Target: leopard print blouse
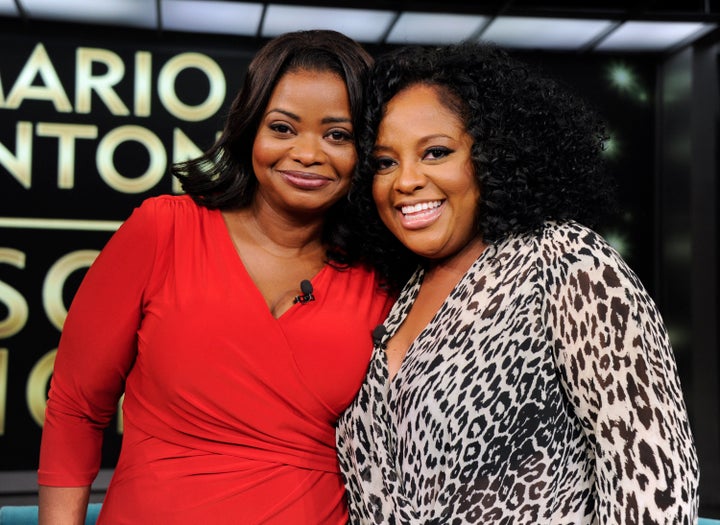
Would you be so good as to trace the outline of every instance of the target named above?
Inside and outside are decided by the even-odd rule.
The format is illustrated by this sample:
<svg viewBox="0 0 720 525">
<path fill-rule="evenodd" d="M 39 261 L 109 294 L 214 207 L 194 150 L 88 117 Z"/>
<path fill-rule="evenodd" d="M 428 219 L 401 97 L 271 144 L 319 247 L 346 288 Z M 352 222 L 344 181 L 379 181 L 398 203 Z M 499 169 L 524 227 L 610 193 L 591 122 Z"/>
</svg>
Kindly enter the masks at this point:
<svg viewBox="0 0 720 525">
<path fill-rule="evenodd" d="M 483 252 L 409 349 L 397 375 L 389 382 L 384 349 L 376 345 L 366 380 L 358 396 L 340 420 L 337 435 L 340 463 L 348 491 L 351 524 L 616 524 L 693 524 L 697 513 L 698 463 L 672 351 L 660 314 L 634 273 L 599 235 L 576 223 L 547 223 L 539 234 L 515 236 Z M 385 323 L 388 339 L 402 323 L 418 291 L 424 275 L 419 269 L 404 289 Z"/>
</svg>

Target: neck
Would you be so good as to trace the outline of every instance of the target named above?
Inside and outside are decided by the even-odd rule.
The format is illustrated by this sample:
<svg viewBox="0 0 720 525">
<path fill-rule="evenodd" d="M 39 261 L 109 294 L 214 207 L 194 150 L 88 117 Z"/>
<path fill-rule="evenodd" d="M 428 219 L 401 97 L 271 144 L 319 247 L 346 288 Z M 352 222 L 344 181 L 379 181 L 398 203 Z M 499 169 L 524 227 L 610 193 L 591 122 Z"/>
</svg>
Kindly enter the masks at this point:
<svg viewBox="0 0 720 525">
<path fill-rule="evenodd" d="M 324 251 L 321 239 L 324 222 L 324 217 L 293 217 L 278 213 L 270 207 L 253 203 L 248 207 L 237 211 L 237 219 L 248 237 L 264 248 L 279 255 L 297 256 L 317 251 Z"/>
<path fill-rule="evenodd" d="M 486 248 L 487 244 L 478 236 L 473 239 L 469 242 L 457 253 L 447 258 L 437 261 L 430 261 L 427 267 L 426 275 L 444 275 L 448 276 L 453 275 L 458 277 L 463 276 Z"/>
</svg>

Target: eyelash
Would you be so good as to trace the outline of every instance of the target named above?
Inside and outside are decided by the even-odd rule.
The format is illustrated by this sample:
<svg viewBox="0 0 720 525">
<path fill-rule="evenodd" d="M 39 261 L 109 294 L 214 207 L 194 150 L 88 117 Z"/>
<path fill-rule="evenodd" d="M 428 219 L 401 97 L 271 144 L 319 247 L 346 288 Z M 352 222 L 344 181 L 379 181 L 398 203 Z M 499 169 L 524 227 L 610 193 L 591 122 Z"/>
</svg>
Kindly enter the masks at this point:
<svg viewBox="0 0 720 525">
<path fill-rule="evenodd" d="M 273 123 L 268 126 L 272 131 L 283 134 L 285 134 L 291 131 L 292 131 L 292 129 L 289 125 L 282 123 Z"/>
<path fill-rule="evenodd" d="M 336 130 L 331 130 L 324 135 L 332 141 L 340 143 L 343 142 L 350 142 L 354 140 L 354 137 L 352 133 L 343 129 L 334 129 Z M 288 134 L 294 131 L 291 125 L 283 123 L 273 123 L 268 126 L 273 132 L 281 134 Z"/>
<path fill-rule="evenodd" d="M 423 155 L 423 159 L 427 158 L 432 153 L 432 158 L 428 160 L 436 160 L 447 156 L 454 152 L 449 148 L 439 146 L 435 146 L 427 149 Z"/>
<path fill-rule="evenodd" d="M 430 161 L 439 160 L 446 157 L 454 152 L 452 149 L 441 146 L 434 146 L 425 150 L 423 154 L 423 160 L 428 160 Z M 373 159 L 374 171 L 377 173 L 390 168 L 396 163 L 391 157 L 377 157 Z"/>
<path fill-rule="evenodd" d="M 332 130 L 325 136 L 329 136 L 335 141 L 341 142 L 348 141 L 353 141 L 354 137 L 351 133 L 346 130 Z M 332 137 L 335 135 L 340 135 L 339 138 Z"/>
<path fill-rule="evenodd" d="M 376 173 L 388 169 L 396 163 L 391 158 L 383 157 L 375 158 L 372 160 L 373 168 Z M 387 165 L 383 165 L 383 163 L 387 163 Z"/>
</svg>

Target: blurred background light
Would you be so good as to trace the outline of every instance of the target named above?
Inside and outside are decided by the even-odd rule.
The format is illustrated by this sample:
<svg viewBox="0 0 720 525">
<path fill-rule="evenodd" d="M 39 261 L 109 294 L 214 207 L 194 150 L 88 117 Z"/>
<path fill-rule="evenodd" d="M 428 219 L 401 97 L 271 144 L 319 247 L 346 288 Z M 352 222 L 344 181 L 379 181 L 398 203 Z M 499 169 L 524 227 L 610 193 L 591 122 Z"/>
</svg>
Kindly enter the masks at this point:
<svg viewBox="0 0 720 525">
<path fill-rule="evenodd" d="M 161 4 L 161 17 L 163 29 L 203 33 L 232 34 L 246 36 L 254 36 L 260 23 L 263 11 L 263 5 L 259 3 L 239 2 L 228 2 L 209 0 L 164 0 Z"/>
<path fill-rule="evenodd" d="M 346 8 L 332 8 L 270 4 L 267 8 L 261 31 L 261 35 L 265 37 L 272 37 L 290 31 L 313 29 L 329 29 L 342 32 L 352 38 L 362 42 L 380 42 L 395 17 L 394 13 L 390 11 L 356 9 Z"/>
<path fill-rule="evenodd" d="M 607 73 L 607 77 L 612 88 L 638 102 L 643 103 L 647 102 L 649 99 L 648 91 L 639 81 L 638 77 L 634 71 L 625 63 L 613 62 L 608 66 Z"/>
<path fill-rule="evenodd" d="M 482 40 L 487 40 L 502 46 L 516 48 L 536 48 L 565 50 L 570 49 L 582 48 L 613 26 L 613 22 L 606 20 L 591 20 L 501 16 L 494 20 L 481 35 Z"/>
<path fill-rule="evenodd" d="M 138 28 L 157 28 L 157 17 L 156 2 L 152 0 L 97 0 L 93 1 L 81 0 L 22 0 L 21 4 L 24 11 L 32 18 L 78 22 L 84 23 L 128 26 Z"/>
<path fill-rule="evenodd" d="M 14 0 L 0 0 L 0 15 L 7 16 L 18 16 L 19 14 L 17 7 Z"/>
<path fill-rule="evenodd" d="M 711 30 L 714 26 L 707 24 L 692 22 L 662 22 L 640 21 L 629 21 L 624 23 L 599 43 L 595 49 L 606 51 L 637 51 L 666 50 L 679 45 L 689 39 L 694 39 Z"/>
<path fill-rule="evenodd" d="M 447 44 L 459 42 L 470 38 L 476 34 L 488 21 L 490 17 L 454 14 L 407 12 L 401 14 L 385 41 L 394 44 Z"/>
<path fill-rule="evenodd" d="M 22 18 L 24 22 L 47 20 L 193 33 L 208 33 L 270 38 L 288 31 L 312 29 L 332 29 L 343 32 L 362 43 L 381 44 L 447 44 L 469 39 L 479 39 L 493 42 L 503 47 L 531 50 L 635 52 L 663 52 L 674 51 L 718 27 L 714 14 L 689 4 L 681 10 L 694 22 L 678 21 L 660 6 L 646 5 L 640 8 L 590 6 L 580 2 L 567 2 L 562 9 L 563 17 L 558 17 L 559 7 L 524 2 L 504 2 L 501 10 L 481 3 L 438 2 L 432 12 L 404 11 L 412 2 L 375 1 L 371 2 L 328 0 L 322 2 L 323 6 L 293 3 L 272 3 L 244 0 L 0 0 L 0 17 Z M 659 16 L 669 21 L 657 21 Z"/>
</svg>

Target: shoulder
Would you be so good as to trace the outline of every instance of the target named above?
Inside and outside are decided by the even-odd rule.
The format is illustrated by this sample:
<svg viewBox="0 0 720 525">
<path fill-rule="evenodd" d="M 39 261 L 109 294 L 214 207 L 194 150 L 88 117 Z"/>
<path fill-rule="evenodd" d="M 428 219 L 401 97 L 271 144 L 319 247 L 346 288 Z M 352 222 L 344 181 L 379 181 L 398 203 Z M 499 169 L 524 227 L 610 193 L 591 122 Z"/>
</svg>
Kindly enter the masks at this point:
<svg viewBox="0 0 720 525">
<path fill-rule="evenodd" d="M 548 277 L 577 264 L 582 264 L 583 259 L 594 257 L 596 253 L 611 248 L 599 235 L 590 229 L 573 221 L 563 222 L 547 221 L 539 228 L 535 230 L 510 234 L 497 243 L 488 246 L 487 255 L 482 255 L 481 259 L 486 259 L 486 263 L 474 266 L 470 271 L 485 273 L 490 272 L 507 282 L 508 275 L 524 280 L 530 278 L 532 274 Z"/>
<path fill-rule="evenodd" d="M 603 295 L 613 292 L 629 299 L 633 291 L 646 295 L 645 287 L 637 276 L 620 255 L 601 235 L 589 228 L 574 222 L 565 223 L 547 223 L 540 240 L 542 265 L 548 279 L 560 288 L 568 285 L 586 292 L 588 287 Z"/>
<path fill-rule="evenodd" d="M 217 211 L 198 206 L 188 195 L 161 195 L 145 199 L 122 224 L 118 232 L 123 237 L 139 240 L 144 239 L 162 244 L 175 237 L 174 232 L 180 231 L 186 233 L 193 231 L 198 225 L 203 223 L 203 217 Z"/>
<path fill-rule="evenodd" d="M 174 216 L 180 214 L 197 214 L 202 212 L 203 208 L 199 206 L 187 195 L 161 195 L 145 199 L 134 212 L 143 215 L 153 216 L 160 218 Z"/>
<path fill-rule="evenodd" d="M 186 228 L 193 224 L 197 224 L 212 213 L 218 213 L 217 210 L 211 210 L 197 204 L 187 195 L 161 195 L 145 199 L 138 207 L 134 209 L 126 224 L 143 226 L 156 229 L 161 236 L 164 230 L 172 230 L 178 228 Z"/>
<path fill-rule="evenodd" d="M 542 245 L 545 249 L 556 250 L 563 252 L 570 251 L 579 251 L 583 253 L 586 251 L 603 250 L 610 248 L 609 244 L 604 240 L 602 236 L 593 230 L 583 225 L 573 221 L 558 222 L 550 221 L 544 224 L 540 236 Z"/>
<path fill-rule="evenodd" d="M 548 222 L 544 226 L 538 240 L 540 255 L 546 262 L 558 264 L 562 267 L 576 267 L 599 268 L 607 266 L 615 267 L 626 266 L 621 256 L 600 234 L 589 228 L 578 223 L 570 221 L 568 222 Z"/>
</svg>

